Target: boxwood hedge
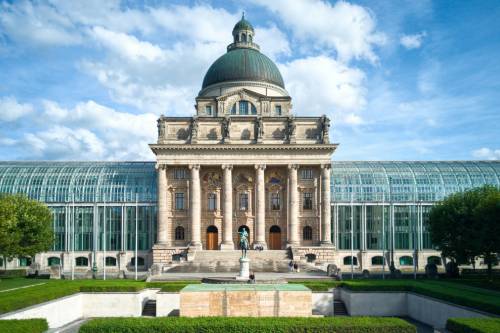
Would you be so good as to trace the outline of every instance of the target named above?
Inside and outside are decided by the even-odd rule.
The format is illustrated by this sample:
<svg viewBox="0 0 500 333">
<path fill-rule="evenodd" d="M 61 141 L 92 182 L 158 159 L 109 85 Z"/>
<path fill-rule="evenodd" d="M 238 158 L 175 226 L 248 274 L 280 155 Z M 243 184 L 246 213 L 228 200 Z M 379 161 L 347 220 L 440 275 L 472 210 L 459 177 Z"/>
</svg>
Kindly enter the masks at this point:
<svg viewBox="0 0 500 333">
<path fill-rule="evenodd" d="M 500 318 L 450 318 L 447 322 L 446 329 L 454 333 L 496 333 L 500 332 Z"/>
<path fill-rule="evenodd" d="M 238 333 L 242 332 L 251 333 L 257 332 L 262 333 L 307 333 L 311 332 L 328 333 L 416 333 L 416 327 L 403 320 L 398 318 L 363 317 L 289 318 L 270 318 L 206 317 L 195 318 L 175 317 L 168 318 L 102 318 L 89 321 L 80 327 L 80 333 L 123 333 L 127 332 L 142 333 L 196 333 L 200 332 L 209 333 Z"/>
<path fill-rule="evenodd" d="M 0 332 L 19 333 L 40 333 L 45 332 L 48 328 L 48 322 L 44 319 L 25 319 L 23 320 L 0 320 Z"/>
</svg>

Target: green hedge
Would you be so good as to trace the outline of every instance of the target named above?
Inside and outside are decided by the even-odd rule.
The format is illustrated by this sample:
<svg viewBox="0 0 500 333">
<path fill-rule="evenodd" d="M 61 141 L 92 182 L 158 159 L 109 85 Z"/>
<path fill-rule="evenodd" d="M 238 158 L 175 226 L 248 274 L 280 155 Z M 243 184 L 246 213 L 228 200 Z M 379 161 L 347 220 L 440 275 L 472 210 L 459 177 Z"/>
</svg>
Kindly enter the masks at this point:
<svg viewBox="0 0 500 333">
<path fill-rule="evenodd" d="M 500 318 L 450 318 L 447 322 L 446 329 L 454 333 L 496 333 L 500 332 Z"/>
<path fill-rule="evenodd" d="M 82 286 L 79 288 L 80 292 L 136 292 L 140 291 L 144 289 L 144 285 L 113 285 L 103 286 L 95 285 L 97 286 L 92 286 L 88 285 L 90 286 Z"/>
<path fill-rule="evenodd" d="M 44 319 L 25 319 L 23 320 L 0 320 L 0 332 L 19 333 L 40 333 L 45 332 L 48 328 L 48 322 Z"/>
<path fill-rule="evenodd" d="M 26 275 L 27 274 L 25 269 L 12 269 L 10 270 L 0 270 L 0 278 L 8 278 L 21 277 L 25 277 Z"/>
<path fill-rule="evenodd" d="M 267 333 L 328 333 L 416 333 L 416 327 L 403 320 L 398 318 L 363 317 L 323 318 L 271 318 L 203 317 L 197 318 L 172 317 L 168 318 L 102 318 L 89 321 L 80 327 L 79 333 L 123 333 L 127 332 L 142 333 L 196 333 L 200 332 L 209 333 L 239 333 L 243 332 L 248 333 L 258 332 Z"/>
</svg>

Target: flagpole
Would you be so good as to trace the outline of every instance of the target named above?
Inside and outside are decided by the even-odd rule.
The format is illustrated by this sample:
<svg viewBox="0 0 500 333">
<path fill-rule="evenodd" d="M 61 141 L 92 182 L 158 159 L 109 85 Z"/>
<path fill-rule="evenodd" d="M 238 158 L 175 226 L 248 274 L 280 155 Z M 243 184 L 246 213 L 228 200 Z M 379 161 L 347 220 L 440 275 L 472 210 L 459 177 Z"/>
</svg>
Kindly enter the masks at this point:
<svg viewBox="0 0 500 333">
<path fill-rule="evenodd" d="M 382 254 L 383 262 L 382 279 L 385 279 L 385 260 L 386 262 L 385 253 L 385 192 L 383 192 L 382 205 Z"/>
<path fill-rule="evenodd" d="M 103 223 L 103 230 L 104 228 L 103 235 L 103 279 L 106 280 L 106 200 L 104 200 L 104 204 Z"/>
<path fill-rule="evenodd" d="M 139 279 L 138 278 L 138 234 L 137 236 L 138 228 L 137 224 L 138 220 L 138 196 L 136 192 L 135 212 L 135 263 L 134 261 L 135 267 L 135 280 Z"/>
<path fill-rule="evenodd" d="M 72 246 L 72 262 L 71 269 L 72 267 L 71 274 L 71 279 L 74 280 L 75 259 L 75 252 L 74 254 L 75 248 L 75 208 L 74 193 L 72 193 L 72 217 L 71 230 L 72 238 L 71 242 Z"/>
<path fill-rule="evenodd" d="M 353 216 L 354 218 L 353 209 L 353 193 L 351 193 L 351 210 L 350 208 L 351 214 L 351 279 L 353 279 L 354 266 L 353 263 L 354 242 L 354 234 L 353 230 L 354 226 Z"/>
</svg>

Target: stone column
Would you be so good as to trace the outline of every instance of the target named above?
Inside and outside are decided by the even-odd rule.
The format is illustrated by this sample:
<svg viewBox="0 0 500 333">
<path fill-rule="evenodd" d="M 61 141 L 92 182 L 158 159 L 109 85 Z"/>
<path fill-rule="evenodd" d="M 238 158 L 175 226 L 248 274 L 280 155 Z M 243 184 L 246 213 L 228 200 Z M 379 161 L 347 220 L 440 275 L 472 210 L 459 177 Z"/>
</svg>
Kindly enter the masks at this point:
<svg viewBox="0 0 500 333">
<path fill-rule="evenodd" d="M 199 172 L 200 168 L 200 165 L 190 165 L 189 167 L 191 171 L 190 188 L 191 191 L 190 196 L 190 205 L 191 227 L 191 241 L 190 246 L 196 249 L 202 250 L 201 235 L 201 199 L 200 176 Z"/>
<path fill-rule="evenodd" d="M 257 200 L 256 224 L 255 241 L 255 245 L 261 245 L 265 248 L 267 248 L 265 237 L 266 233 L 265 224 L 265 185 L 264 170 L 266 169 L 266 165 L 255 165 L 256 172 L 257 192 L 256 198 Z"/>
<path fill-rule="evenodd" d="M 233 190 L 232 185 L 232 165 L 221 165 L 224 173 L 223 201 L 223 240 L 221 244 L 221 250 L 234 250 L 232 226 L 233 202 L 233 198 L 232 194 Z"/>
<path fill-rule="evenodd" d="M 322 186 L 322 203 L 321 226 L 321 245 L 325 245 L 328 246 L 332 245 L 331 238 L 331 207 L 330 176 L 330 172 L 331 164 L 326 164 L 321 166 Z"/>
<path fill-rule="evenodd" d="M 167 191 L 167 183 L 166 164 L 157 164 L 158 182 L 158 207 L 157 240 L 158 244 L 166 245 L 168 238 L 168 214 Z"/>
<path fill-rule="evenodd" d="M 299 245 L 299 221 L 298 217 L 299 213 L 299 195 L 298 188 L 297 171 L 299 167 L 298 165 L 288 165 L 289 175 L 289 185 L 290 187 L 289 192 L 290 198 L 289 200 L 290 202 L 289 233 L 288 245 L 293 246 Z"/>
</svg>

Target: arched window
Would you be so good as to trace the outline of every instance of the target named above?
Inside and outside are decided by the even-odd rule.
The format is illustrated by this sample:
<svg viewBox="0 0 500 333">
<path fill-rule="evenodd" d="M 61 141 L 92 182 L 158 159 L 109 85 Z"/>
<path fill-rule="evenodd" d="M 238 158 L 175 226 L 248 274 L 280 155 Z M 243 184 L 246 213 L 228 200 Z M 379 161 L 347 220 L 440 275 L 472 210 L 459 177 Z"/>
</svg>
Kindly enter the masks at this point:
<svg viewBox="0 0 500 333">
<path fill-rule="evenodd" d="M 253 104 L 248 101 L 244 100 L 242 100 L 232 105 L 231 114 L 234 115 L 250 115 L 248 114 L 256 115 L 257 113 L 256 108 Z"/>
<path fill-rule="evenodd" d="M 357 257 L 351 256 L 353 257 L 349 256 L 347 256 L 343 258 L 343 264 L 346 265 L 351 265 L 351 259 L 353 260 L 352 263 L 352 264 L 356 266 L 357 265 L 358 265 L 357 261 Z"/>
<path fill-rule="evenodd" d="M 177 226 L 175 230 L 175 240 L 184 240 L 185 238 L 184 228 L 181 226 Z"/>
<path fill-rule="evenodd" d="M 427 263 L 430 264 L 441 265 L 441 258 L 437 256 L 431 256 L 427 258 Z"/>
<path fill-rule="evenodd" d="M 305 256 L 307 260 L 307 262 L 314 262 L 316 259 L 316 255 L 312 253 L 308 253 L 310 254 L 306 254 Z"/>
<path fill-rule="evenodd" d="M 136 257 L 138 258 L 137 261 L 137 265 L 139 266 L 143 266 L 145 265 L 145 261 L 143 257 Z M 135 258 L 134 256 L 131 260 L 131 265 L 134 266 L 135 266 Z"/>
<path fill-rule="evenodd" d="M 216 211 L 217 205 L 217 196 L 215 193 L 211 192 L 212 193 L 208 193 L 208 204 L 207 204 L 209 212 L 210 211 Z"/>
<path fill-rule="evenodd" d="M 88 266 L 88 258 L 86 257 L 77 257 L 75 260 L 75 265 L 79 267 L 83 267 Z"/>
<path fill-rule="evenodd" d="M 403 256 L 399 258 L 399 262 L 401 266 L 409 266 L 413 265 L 413 258 L 410 256 Z"/>
<path fill-rule="evenodd" d="M 117 259 L 115 257 L 111 257 L 110 256 L 106 257 L 105 261 L 105 265 L 108 266 L 116 266 L 117 264 Z"/>
<path fill-rule="evenodd" d="M 312 228 L 309 226 L 305 226 L 303 229 L 303 240 L 312 240 Z"/>
<path fill-rule="evenodd" d="M 375 256 L 371 258 L 371 262 L 372 266 L 382 266 L 384 263 L 384 258 L 381 256 Z"/>
<path fill-rule="evenodd" d="M 248 40 L 251 44 L 252 40 L 252 35 L 248 35 Z"/>
<path fill-rule="evenodd" d="M 242 35 L 242 42 L 246 42 L 247 40 L 247 36 L 244 32 Z"/>
<path fill-rule="evenodd" d="M 48 264 L 49 268 L 51 266 L 60 265 L 60 258 L 58 257 L 49 257 L 48 260 Z"/>
<path fill-rule="evenodd" d="M 31 258 L 27 257 L 22 257 L 19 259 L 19 263 L 20 267 L 27 267 L 31 266 L 32 261 Z"/>
</svg>

